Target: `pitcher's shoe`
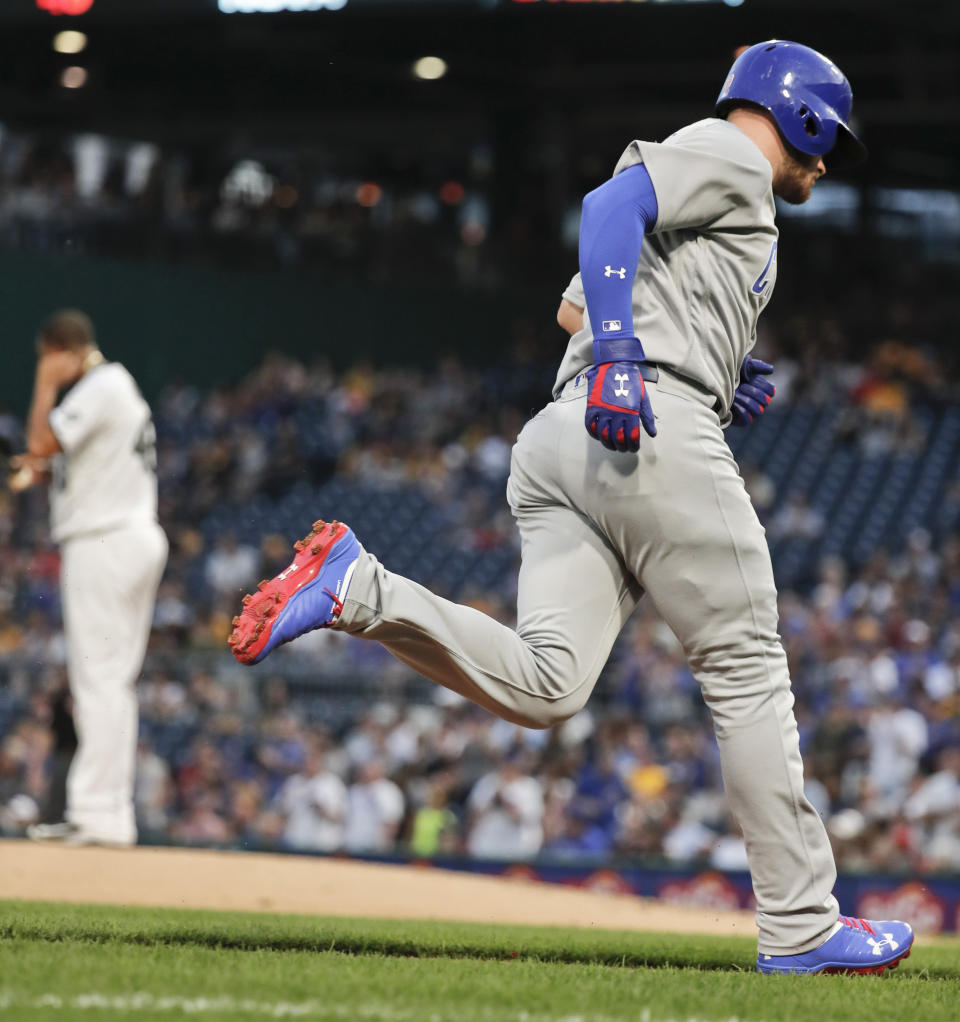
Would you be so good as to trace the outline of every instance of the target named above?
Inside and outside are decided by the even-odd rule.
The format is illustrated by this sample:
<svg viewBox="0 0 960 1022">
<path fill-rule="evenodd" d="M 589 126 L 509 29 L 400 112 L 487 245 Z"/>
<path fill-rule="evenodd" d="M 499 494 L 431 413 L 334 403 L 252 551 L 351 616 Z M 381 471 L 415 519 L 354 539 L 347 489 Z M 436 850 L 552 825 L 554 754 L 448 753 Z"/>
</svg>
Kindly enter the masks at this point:
<svg viewBox="0 0 960 1022">
<path fill-rule="evenodd" d="M 135 846 L 137 842 L 134 836 L 121 837 L 116 834 L 104 834 L 79 827 L 75 832 L 64 840 L 65 845 L 75 847 L 95 846 L 113 848 L 129 848 Z"/>
<path fill-rule="evenodd" d="M 309 535 L 295 544 L 296 554 L 292 563 L 272 580 L 260 582 L 257 593 L 244 596 L 242 613 L 233 619 L 233 630 L 228 642 L 236 659 L 245 665 L 258 663 L 277 647 L 307 632 L 332 625 L 339 617 L 361 547 L 351 529 L 340 522 L 329 523 L 316 521 Z"/>
<path fill-rule="evenodd" d="M 907 923 L 896 921 L 873 921 L 841 915 L 833 931 L 826 941 L 817 948 L 797 955 L 775 956 L 762 953 L 758 955 L 757 971 L 764 973 L 803 974 L 809 973 L 878 974 L 896 967 L 901 960 L 909 956 L 914 937 L 912 927 Z"/>
<path fill-rule="evenodd" d="M 35 824 L 27 828 L 27 837 L 34 841 L 61 844 L 69 846 L 86 846 L 93 845 L 111 847 L 130 847 L 136 844 L 136 838 L 132 836 L 119 837 L 117 833 L 98 833 L 69 822 L 61 822 L 50 824 Z"/>
<path fill-rule="evenodd" d="M 73 836 L 79 829 L 72 823 L 64 821 L 54 823 L 39 823 L 30 825 L 26 829 L 26 834 L 29 839 L 35 841 L 62 842 Z"/>
</svg>

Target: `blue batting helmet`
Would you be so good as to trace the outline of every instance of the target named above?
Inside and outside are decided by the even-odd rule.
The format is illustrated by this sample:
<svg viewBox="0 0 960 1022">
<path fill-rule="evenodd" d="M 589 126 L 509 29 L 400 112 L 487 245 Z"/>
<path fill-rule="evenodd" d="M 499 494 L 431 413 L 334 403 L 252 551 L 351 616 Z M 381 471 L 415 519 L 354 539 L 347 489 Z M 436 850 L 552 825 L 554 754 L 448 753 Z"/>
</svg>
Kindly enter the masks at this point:
<svg viewBox="0 0 960 1022">
<path fill-rule="evenodd" d="M 866 148 L 849 128 L 853 97 L 849 81 L 835 64 L 817 51 L 798 43 L 780 40 L 771 40 L 748 47 L 733 63 L 717 101 L 716 114 L 722 117 L 732 108 L 742 103 L 756 104 L 771 113 L 785 141 L 804 154 L 820 156 L 831 166 L 858 163 L 866 157 Z"/>
</svg>

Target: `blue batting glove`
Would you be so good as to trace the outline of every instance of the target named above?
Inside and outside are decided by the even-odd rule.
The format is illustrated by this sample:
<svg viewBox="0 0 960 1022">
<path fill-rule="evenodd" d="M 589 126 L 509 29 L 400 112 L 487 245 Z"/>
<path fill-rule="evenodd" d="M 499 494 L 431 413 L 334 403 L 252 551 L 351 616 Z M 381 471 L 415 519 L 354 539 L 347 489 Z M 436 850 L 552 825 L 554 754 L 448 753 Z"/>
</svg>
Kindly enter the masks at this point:
<svg viewBox="0 0 960 1022">
<path fill-rule="evenodd" d="M 594 365 L 587 369 L 588 393 L 585 421 L 587 432 L 609 449 L 624 452 L 635 452 L 639 450 L 640 424 L 651 438 L 657 433 L 653 411 L 637 362 L 618 361 Z"/>
<path fill-rule="evenodd" d="M 776 394 L 776 386 L 764 377 L 773 372 L 774 367 L 770 364 L 748 356 L 744 360 L 741 370 L 741 381 L 736 390 L 731 410 L 733 426 L 746 426 L 764 413 L 770 401 Z"/>
</svg>

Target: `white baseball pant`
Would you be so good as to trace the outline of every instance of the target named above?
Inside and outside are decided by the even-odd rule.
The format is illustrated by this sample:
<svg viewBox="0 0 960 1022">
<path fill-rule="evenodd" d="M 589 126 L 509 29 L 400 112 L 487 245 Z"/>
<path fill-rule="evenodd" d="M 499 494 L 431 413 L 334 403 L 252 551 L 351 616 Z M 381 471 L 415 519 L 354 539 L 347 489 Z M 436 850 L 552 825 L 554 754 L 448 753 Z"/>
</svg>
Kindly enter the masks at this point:
<svg viewBox="0 0 960 1022">
<path fill-rule="evenodd" d="M 167 556 L 167 540 L 159 524 L 145 523 L 127 528 L 69 539 L 62 545 L 61 592 L 68 653 L 68 672 L 78 744 L 67 779 L 67 819 L 92 838 L 115 844 L 134 844 L 137 837 L 133 797 L 138 735 L 138 706 L 135 686 L 143 663 L 151 627 L 156 594 Z"/>
</svg>

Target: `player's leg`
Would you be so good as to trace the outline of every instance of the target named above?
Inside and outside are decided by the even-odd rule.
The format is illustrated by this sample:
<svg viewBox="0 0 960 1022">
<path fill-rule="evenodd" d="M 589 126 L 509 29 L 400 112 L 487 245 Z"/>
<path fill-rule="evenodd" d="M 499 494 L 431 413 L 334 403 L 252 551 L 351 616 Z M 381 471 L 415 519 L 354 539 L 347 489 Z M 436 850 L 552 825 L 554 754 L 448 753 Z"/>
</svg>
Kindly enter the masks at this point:
<svg viewBox="0 0 960 1022">
<path fill-rule="evenodd" d="M 522 540 L 522 560 L 518 588 L 518 622 L 516 632 L 477 610 L 440 598 L 416 583 L 391 572 L 347 535 L 326 527 L 302 544 L 295 563 L 246 602 L 233 636 L 234 654 L 248 663 L 262 658 L 260 651 L 312 628 L 331 625 L 356 636 L 379 641 L 394 655 L 429 678 L 469 698 L 507 720 L 529 727 L 546 727 L 568 718 L 585 704 L 619 630 L 635 606 L 640 591 L 616 552 L 585 517 L 565 503 L 556 480 L 560 458 L 556 435 L 557 408 L 552 404 L 526 426 L 514 450 L 509 495 Z M 350 586 L 337 617 L 331 596 L 343 588 L 348 577 Z M 291 590 L 291 580 L 309 578 Z"/>
<path fill-rule="evenodd" d="M 126 546 L 128 563 L 137 563 L 140 570 L 131 574 L 127 603 L 126 625 L 128 632 L 125 662 L 121 666 L 126 713 L 130 719 L 129 739 L 124 745 L 116 767 L 118 799 L 124 810 L 135 814 L 134 796 L 139 728 L 139 708 L 136 685 L 141 673 L 152 628 L 157 592 L 167 560 L 168 542 L 165 534 L 158 524 L 149 524 L 144 527 L 122 531 L 122 541 Z"/>
<path fill-rule="evenodd" d="M 518 586 L 518 624 L 516 633 L 479 611 L 449 601 L 388 570 L 368 553 L 361 556 L 338 627 L 356 636 L 380 641 L 389 651 L 423 675 L 463 695 L 507 720 L 529 727 L 547 727 L 569 718 L 586 703 L 618 632 L 636 604 L 639 593 L 612 550 L 580 515 L 566 507 L 554 506 L 527 511 L 517 516 L 522 538 L 522 563 Z"/>
<path fill-rule="evenodd" d="M 130 844 L 136 841 L 133 795 L 138 724 L 138 710 L 135 686 L 146 648 L 156 590 L 166 557 L 166 541 L 159 527 L 152 526 L 120 531 L 101 536 L 70 540 L 64 547 L 61 586 L 68 651 L 68 666 L 78 744 L 67 781 L 68 820 L 90 838 L 118 844 Z"/>
<path fill-rule="evenodd" d="M 745 838 L 758 909 L 761 952 L 783 955 L 817 946 L 836 923 L 839 908 L 831 893 L 837 872 L 824 826 L 803 793 L 803 771 L 787 661 L 779 639 L 776 592 L 766 540 L 708 399 L 685 385 L 664 376 L 651 392 L 660 431 L 638 473 L 633 501 L 639 508 L 639 519 L 630 504 L 611 502 L 595 509 L 609 532 L 623 536 L 629 562 L 682 644 L 713 717 L 727 796 Z M 640 520 L 631 540 L 629 528 Z"/>
<path fill-rule="evenodd" d="M 68 656 L 68 669 L 78 743 L 67 778 L 67 819 L 85 836 L 119 844 L 132 844 L 136 838 L 134 815 L 121 806 L 118 760 L 122 760 L 136 721 L 135 695 L 117 682 L 121 650 L 115 631 L 114 614 L 123 611 L 110 584 L 111 546 L 97 537 L 71 539 L 64 545 L 61 572 L 61 591 Z"/>
</svg>

